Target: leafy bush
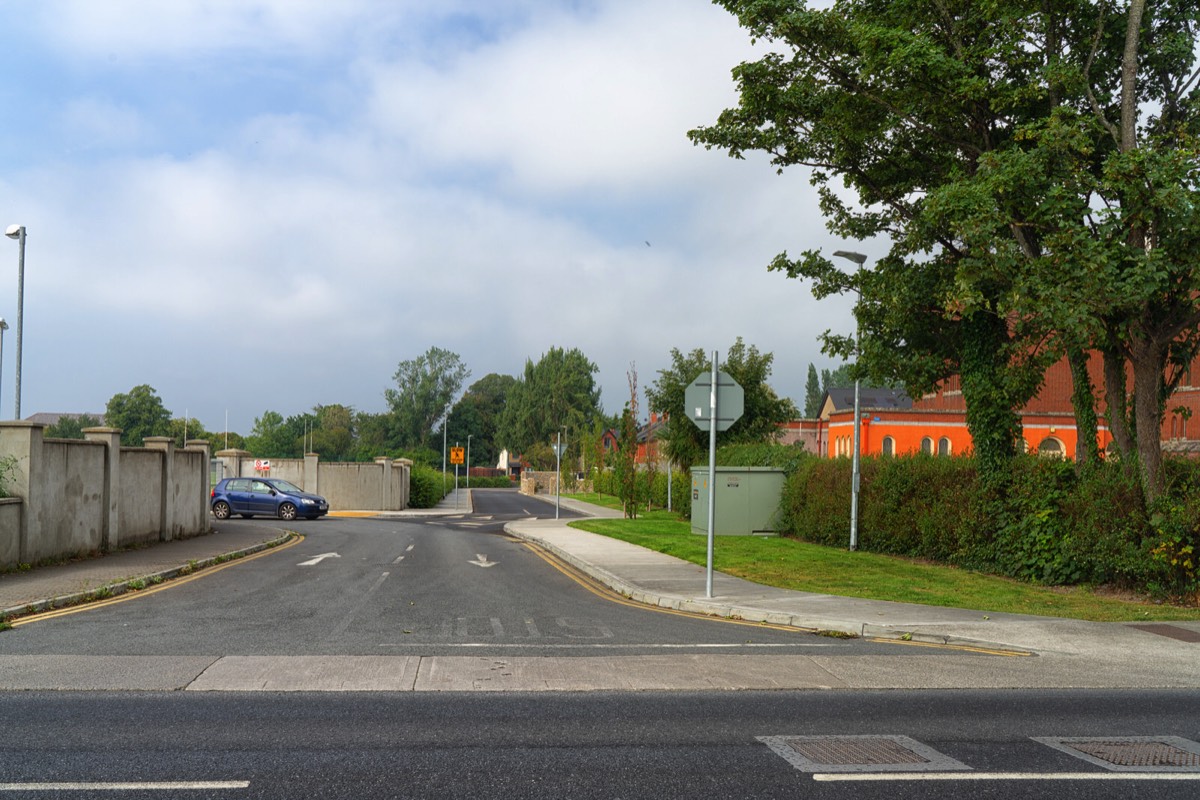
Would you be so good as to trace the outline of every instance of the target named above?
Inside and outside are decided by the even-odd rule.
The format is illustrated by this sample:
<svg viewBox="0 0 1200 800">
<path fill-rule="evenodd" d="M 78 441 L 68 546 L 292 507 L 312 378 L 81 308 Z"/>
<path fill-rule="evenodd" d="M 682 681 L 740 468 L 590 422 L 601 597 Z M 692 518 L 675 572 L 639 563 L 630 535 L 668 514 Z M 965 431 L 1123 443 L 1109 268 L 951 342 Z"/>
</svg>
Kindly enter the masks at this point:
<svg viewBox="0 0 1200 800">
<path fill-rule="evenodd" d="M 409 506 L 413 508 L 433 508 L 445 495 L 443 484 L 448 488 L 453 486 L 453 478 L 445 480 L 442 472 L 426 466 L 413 465 L 410 475 L 410 487 Z"/>
<path fill-rule="evenodd" d="M 471 476 L 470 483 L 471 488 L 512 488 L 517 484 L 511 479 L 504 476 Z M 465 478 L 460 478 L 460 483 L 465 486 Z"/>
</svg>

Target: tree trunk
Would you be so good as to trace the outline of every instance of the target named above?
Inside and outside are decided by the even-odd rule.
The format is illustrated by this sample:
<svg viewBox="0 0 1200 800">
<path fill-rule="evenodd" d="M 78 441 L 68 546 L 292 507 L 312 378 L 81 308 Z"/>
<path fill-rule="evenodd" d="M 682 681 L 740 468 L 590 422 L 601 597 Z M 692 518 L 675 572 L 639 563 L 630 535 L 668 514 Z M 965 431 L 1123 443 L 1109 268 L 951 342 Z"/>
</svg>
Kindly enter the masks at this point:
<svg viewBox="0 0 1200 800">
<path fill-rule="evenodd" d="M 1011 399 L 1005 389 L 1005 372 L 1010 366 L 1006 355 L 1007 329 L 1006 321 L 987 311 L 977 310 L 963 321 L 963 350 L 961 361 L 962 390 L 967 410 L 967 425 L 971 434 L 981 476 L 985 481 L 1002 480 L 1007 474 L 1007 468 L 1016 451 L 1016 441 L 1022 436 L 1019 416 L 1013 411 Z"/>
<path fill-rule="evenodd" d="M 1167 359 L 1167 349 L 1149 337 L 1144 340 L 1135 339 L 1131 344 L 1131 349 L 1134 377 L 1134 416 L 1138 454 L 1144 492 L 1147 504 L 1151 504 L 1160 495 L 1163 485 L 1163 464 L 1160 428 L 1163 411 L 1162 392 Z"/>
<path fill-rule="evenodd" d="M 1077 438 L 1075 458 L 1077 470 L 1082 470 L 1099 460 L 1098 425 L 1094 389 L 1088 372 L 1089 352 L 1080 347 L 1070 347 L 1067 356 L 1072 378 L 1072 403 L 1075 411 Z"/>
<path fill-rule="evenodd" d="M 1118 456 L 1127 461 L 1135 455 L 1136 448 L 1134 431 L 1131 426 L 1128 411 L 1126 360 L 1124 356 L 1116 346 L 1106 346 L 1102 352 L 1104 368 L 1106 412 L 1109 429 L 1113 436 Z"/>
</svg>

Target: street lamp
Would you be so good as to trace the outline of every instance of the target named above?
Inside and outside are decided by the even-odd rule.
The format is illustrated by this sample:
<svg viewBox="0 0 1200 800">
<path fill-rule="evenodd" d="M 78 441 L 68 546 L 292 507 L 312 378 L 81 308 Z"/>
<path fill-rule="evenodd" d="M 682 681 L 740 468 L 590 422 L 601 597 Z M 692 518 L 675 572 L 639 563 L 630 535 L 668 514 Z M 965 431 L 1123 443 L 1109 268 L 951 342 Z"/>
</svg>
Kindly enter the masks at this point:
<svg viewBox="0 0 1200 800">
<path fill-rule="evenodd" d="M 19 253 L 17 332 L 17 348 L 15 378 L 15 414 L 14 419 L 19 420 L 21 416 L 21 378 L 22 356 L 23 306 L 24 262 L 26 234 L 26 230 L 23 225 L 13 224 L 6 229 L 6 236 L 17 240 L 19 245 Z"/>
<path fill-rule="evenodd" d="M 856 309 L 855 366 L 856 374 L 854 389 L 853 453 L 852 458 L 852 489 L 850 542 L 849 549 L 854 552 L 857 548 L 858 530 L 858 513 L 860 482 L 860 432 L 861 428 L 860 407 L 860 382 L 857 376 L 860 353 L 861 328 L 859 324 Z M 860 271 L 867 258 L 864 254 L 840 250 L 833 252 L 835 256 L 845 258 L 857 264 Z M 856 288 L 859 298 L 861 304 L 861 288 Z"/>
<path fill-rule="evenodd" d="M 470 445 L 473 434 L 468 434 L 468 442 L 466 452 L 466 487 L 469 492 L 470 485 Z"/>
<path fill-rule="evenodd" d="M 3 353 L 3 332 L 9 329 L 9 326 L 3 318 L 0 318 L 0 381 L 2 381 Z"/>
<path fill-rule="evenodd" d="M 556 432 L 556 444 L 555 448 L 556 458 L 556 496 L 555 519 L 559 519 L 560 515 L 561 460 L 562 448 L 561 440 L 562 428 Z"/>
</svg>

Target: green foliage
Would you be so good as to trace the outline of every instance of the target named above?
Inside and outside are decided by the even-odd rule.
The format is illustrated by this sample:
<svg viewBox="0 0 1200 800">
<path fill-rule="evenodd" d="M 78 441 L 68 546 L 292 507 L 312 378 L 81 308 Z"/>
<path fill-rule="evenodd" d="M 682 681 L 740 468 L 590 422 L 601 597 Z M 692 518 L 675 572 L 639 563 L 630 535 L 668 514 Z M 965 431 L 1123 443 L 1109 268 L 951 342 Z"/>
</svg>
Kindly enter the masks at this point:
<svg viewBox="0 0 1200 800">
<path fill-rule="evenodd" d="M 18 461 L 16 457 L 12 455 L 7 455 L 0 458 L 0 497 L 11 497 L 11 485 L 18 467 Z"/>
<path fill-rule="evenodd" d="M 503 476 L 471 476 L 470 481 L 470 489 L 505 489 L 514 488 L 515 482 L 510 478 Z M 459 480 L 465 485 L 465 478 Z"/>
<path fill-rule="evenodd" d="M 77 416 L 71 415 L 63 415 L 56 424 L 46 427 L 44 434 L 46 438 L 68 439 L 81 440 L 85 438 L 83 431 L 88 428 L 100 427 L 102 422 L 89 414 L 82 414 Z"/>
<path fill-rule="evenodd" d="M 537 443 L 550 444 L 558 431 L 563 430 L 568 449 L 566 459 L 571 460 L 578 456 L 578 448 L 582 437 L 602 415 L 600 403 L 600 387 L 595 384 L 594 375 L 599 369 L 579 350 L 553 347 L 536 363 L 527 359 L 523 375 L 508 389 L 505 406 L 499 416 L 497 434 L 500 446 L 515 454 L 524 454 Z"/>
<path fill-rule="evenodd" d="M 1195 560 L 1189 560 L 1200 530 L 1200 464 L 1184 461 L 1170 462 L 1174 480 L 1164 500 L 1149 518 L 1143 508 L 1137 479 L 1116 463 L 1101 462 L 1077 474 L 1070 462 L 1021 456 L 1011 460 L 1004 495 L 991 493 L 974 457 L 913 456 L 863 459 L 861 465 L 859 549 L 932 560 L 1045 584 L 1110 584 L 1177 597 L 1194 593 Z M 805 540 L 843 548 L 849 544 L 850 459 L 801 459 L 786 483 L 781 510 L 783 529 Z"/>
<path fill-rule="evenodd" d="M 811 362 L 808 367 L 808 371 L 806 383 L 804 417 L 810 419 L 814 419 L 820 414 L 823 392 L 816 368 Z"/>
<path fill-rule="evenodd" d="M 410 474 L 410 485 L 409 506 L 413 508 L 434 508 L 446 494 L 442 487 L 449 489 L 453 487 L 453 475 L 447 481 L 445 476 L 441 471 L 425 466 L 413 465 Z"/>
<path fill-rule="evenodd" d="M 744 390 L 744 412 L 742 417 L 727 430 L 717 434 L 718 447 L 733 443 L 770 441 L 777 433 L 779 424 L 795 418 L 798 412 L 791 400 L 779 397 L 767 382 L 772 370 L 773 354 L 760 354 L 755 346 L 747 346 L 739 336 L 718 368 L 731 376 Z M 686 470 L 703 458 L 708 451 L 708 433 L 698 429 L 690 419 L 684 404 L 686 388 L 701 374 L 711 370 L 709 356 L 698 348 L 686 354 L 672 348 L 670 368 L 659 370 L 659 377 L 646 391 L 650 409 L 667 414 L 667 423 L 660 437 L 666 456 Z"/>
<path fill-rule="evenodd" d="M 450 440 L 465 442 L 471 435 L 471 464 L 494 466 L 499 462 L 500 449 L 497 445 L 497 435 L 500 417 L 506 405 L 508 395 L 517 380 L 511 376 L 491 373 L 470 386 L 450 412 L 447 422 L 447 433 Z"/>
<path fill-rule="evenodd" d="M 774 443 L 746 443 L 726 445 L 717 449 L 717 462 L 718 466 L 743 467 L 770 467 L 783 470 L 787 474 L 793 473 L 807 460 L 816 457 L 803 449 L 801 445 L 782 445 Z M 705 456 L 696 466 L 706 465 L 709 461 Z"/>
<path fill-rule="evenodd" d="M 105 415 L 107 425 L 122 430 L 121 441 L 124 446 L 142 447 L 145 437 L 169 435 L 171 415 L 152 387 L 148 385 L 138 385 L 127 393 L 114 395 L 108 402 Z"/>
<path fill-rule="evenodd" d="M 172 418 L 169 423 L 168 436 L 172 437 L 177 448 L 184 448 L 188 440 L 198 440 L 202 439 L 211 441 L 214 435 L 206 430 L 197 418 Z"/>
<path fill-rule="evenodd" d="M 415 359 L 400 362 L 394 375 L 397 388 L 385 390 L 385 397 L 393 419 L 392 446 L 401 448 L 433 447 L 432 430 L 447 412 L 470 372 L 456 353 L 432 346 L 426 353 Z"/>
</svg>

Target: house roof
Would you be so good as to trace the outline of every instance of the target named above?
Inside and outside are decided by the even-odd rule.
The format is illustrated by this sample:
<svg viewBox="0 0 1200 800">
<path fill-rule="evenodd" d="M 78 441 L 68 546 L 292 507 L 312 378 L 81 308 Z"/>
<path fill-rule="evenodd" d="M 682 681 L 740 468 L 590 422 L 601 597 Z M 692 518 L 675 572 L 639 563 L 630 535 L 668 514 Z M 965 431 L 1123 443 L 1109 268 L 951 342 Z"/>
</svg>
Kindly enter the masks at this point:
<svg viewBox="0 0 1200 800">
<path fill-rule="evenodd" d="M 860 386 L 859 393 L 859 409 L 890 410 L 910 410 L 913 406 L 913 401 L 903 390 Z M 828 389 L 823 402 L 820 417 L 827 418 L 829 414 L 854 409 L 854 386 L 838 387 Z"/>
<path fill-rule="evenodd" d="M 70 413 L 38 412 L 26 418 L 25 421 L 50 426 L 57 425 L 62 419 L 73 419 L 77 420 L 85 416 L 93 418 L 103 424 L 105 416 L 104 412 L 96 413 L 85 412 L 83 413 Z"/>
</svg>

